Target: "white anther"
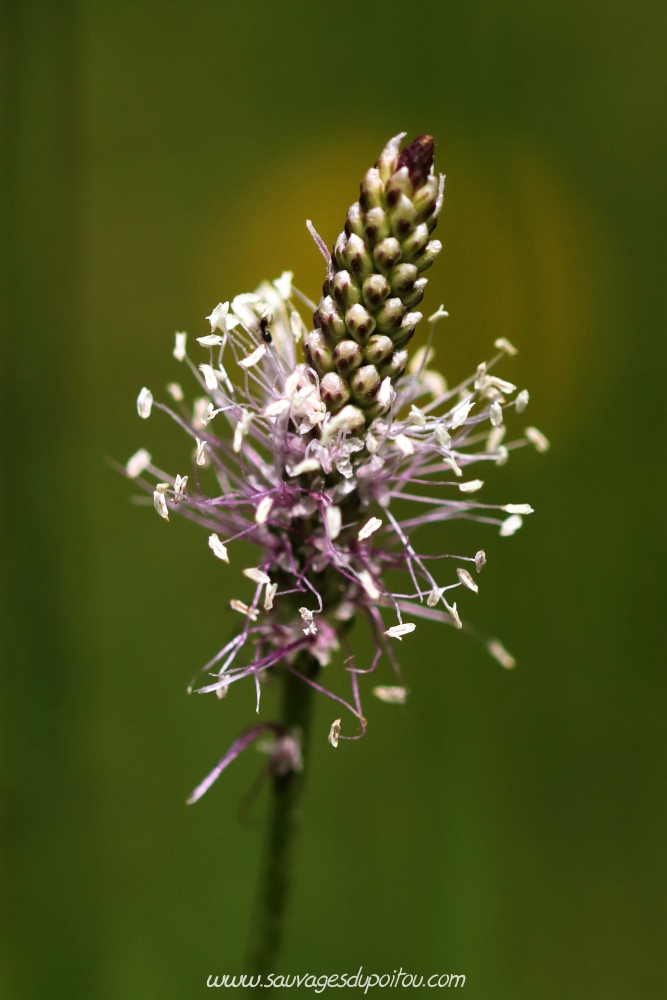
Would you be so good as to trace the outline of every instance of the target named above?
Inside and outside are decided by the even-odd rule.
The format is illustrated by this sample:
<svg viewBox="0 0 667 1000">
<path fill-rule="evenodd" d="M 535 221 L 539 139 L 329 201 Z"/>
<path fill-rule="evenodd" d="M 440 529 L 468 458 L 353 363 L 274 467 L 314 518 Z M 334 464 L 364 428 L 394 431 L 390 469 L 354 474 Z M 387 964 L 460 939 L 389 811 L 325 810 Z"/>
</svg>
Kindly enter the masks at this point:
<svg viewBox="0 0 667 1000">
<path fill-rule="evenodd" d="M 259 568 L 251 567 L 243 570 L 243 575 L 255 583 L 261 585 L 270 584 L 270 577 L 263 571 Z"/>
<path fill-rule="evenodd" d="M 138 450 L 135 454 L 130 457 L 126 464 L 126 473 L 129 478 L 133 479 L 138 477 L 147 467 L 151 461 L 151 454 L 144 448 Z"/>
<path fill-rule="evenodd" d="M 497 428 L 501 426 L 503 422 L 503 411 L 501 405 L 496 401 L 491 404 L 489 411 L 489 418 L 491 423 L 494 428 Z"/>
<path fill-rule="evenodd" d="M 334 540 L 339 536 L 342 524 L 342 516 L 340 507 L 333 505 L 326 508 L 324 516 L 327 531 L 330 538 Z"/>
<path fill-rule="evenodd" d="M 275 596 L 277 591 L 278 583 L 268 584 L 265 590 L 264 603 L 264 610 L 268 611 L 272 609 Z"/>
<path fill-rule="evenodd" d="M 372 689 L 372 693 L 381 701 L 390 704 L 405 704 L 407 696 L 407 691 L 404 687 L 392 686 L 379 686 Z"/>
<path fill-rule="evenodd" d="M 239 360 L 239 365 L 249 369 L 260 361 L 266 353 L 267 348 L 263 343 L 258 347 L 248 356 L 240 361 Z"/>
<path fill-rule="evenodd" d="M 218 386 L 217 376 L 214 370 L 210 365 L 202 364 L 198 367 L 202 373 L 207 390 L 211 392 L 217 390 Z"/>
<path fill-rule="evenodd" d="M 382 381 L 378 395 L 378 402 L 383 409 L 387 409 L 392 403 L 395 397 L 395 391 L 391 383 L 391 379 L 388 375 Z"/>
<path fill-rule="evenodd" d="M 484 384 L 486 379 L 487 367 L 486 362 L 483 362 L 478 365 L 475 379 L 474 384 L 474 389 L 478 391 L 482 388 Z"/>
<path fill-rule="evenodd" d="M 232 609 L 247 616 L 253 621 L 257 619 L 258 615 L 258 611 L 250 607 L 240 600 L 235 599 L 231 599 L 229 603 Z"/>
<path fill-rule="evenodd" d="M 427 599 L 427 607 L 435 607 L 439 602 L 446 588 L 438 588 L 436 585 L 429 593 Z"/>
<path fill-rule="evenodd" d="M 460 583 L 475 593 L 478 593 L 478 585 L 477 585 L 468 571 L 462 568 L 457 568 L 457 573 Z"/>
<path fill-rule="evenodd" d="M 161 517 L 168 521 L 169 519 L 169 514 L 167 504 L 163 493 L 158 490 L 154 490 L 154 505 L 157 512 Z"/>
<path fill-rule="evenodd" d="M 529 394 L 528 390 L 523 389 L 517 396 L 515 400 L 515 407 L 517 413 L 523 413 L 527 406 L 529 402 Z"/>
<path fill-rule="evenodd" d="M 506 338 L 502 337 L 494 341 L 494 346 L 500 350 L 503 350 L 514 357 L 518 352 L 518 351 Z"/>
<path fill-rule="evenodd" d="M 279 278 L 274 280 L 273 284 L 279 294 L 284 300 L 288 300 L 292 294 L 292 285 L 293 271 L 283 271 Z"/>
<path fill-rule="evenodd" d="M 412 404 L 408 418 L 409 422 L 421 428 L 426 427 L 426 417 L 422 410 Z"/>
<path fill-rule="evenodd" d="M 214 533 L 209 536 L 208 543 L 214 555 L 222 561 L 229 563 L 229 557 L 227 548 L 220 539 L 217 534 Z"/>
<path fill-rule="evenodd" d="M 243 409 L 241 415 L 236 425 L 233 440 L 233 451 L 238 454 L 241 451 L 244 437 L 250 427 L 253 417 L 253 413 Z"/>
<path fill-rule="evenodd" d="M 266 523 L 274 502 L 272 498 L 267 496 L 261 500 L 257 508 L 255 516 L 255 522 L 259 525 Z"/>
<path fill-rule="evenodd" d="M 471 410 L 475 404 L 473 400 L 469 399 L 466 399 L 459 404 L 454 410 L 451 417 L 450 429 L 455 429 L 464 424 Z"/>
<path fill-rule="evenodd" d="M 403 636 L 410 633 L 416 629 L 416 625 L 413 623 L 405 623 L 393 626 L 386 630 L 384 634 L 393 638 L 395 638 L 401 641 Z"/>
<path fill-rule="evenodd" d="M 357 536 L 359 541 L 362 541 L 369 537 L 382 526 L 382 519 L 373 516 L 359 531 Z"/>
<path fill-rule="evenodd" d="M 380 593 L 374 581 L 372 576 L 368 570 L 364 569 L 358 573 L 359 580 L 367 595 L 374 601 L 379 599 Z"/>
<path fill-rule="evenodd" d="M 494 639 L 487 641 L 487 650 L 501 665 L 507 669 L 513 669 L 516 665 L 516 661 L 499 640 Z"/>
<path fill-rule="evenodd" d="M 486 556 L 484 550 L 479 550 L 475 556 L 475 565 L 477 573 L 480 573 L 482 568 L 486 563 Z"/>
<path fill-rule="evenodd" d="M 333 747 L 336 748 L 338 747 L 339 738 L 341 729 L 341 719 L 339 718 L 332 723 L 329 735 L 328 740 Z"/>
<path fill-rule="evenodd" d="M 522 517 L 518 514 L 513 514 L 502 523 L 499 532 L 502 537 L 509 537 L 516 533 L 522 526 L 523 522 Z"/>
<path fill-rule="evenodd" d="M 196 446 L 195 463 L 199 466 L 205 466 L 207 462 L 206 447 L 208 442 L 196 438 Z"/>
<path fill-rule="evenodd" d="M 169 394 L 176 402 L 181 402 L 184 398 L 184 394 L 182 388 L 179 383 L 173 382 L 167 385 L 166 387 Z"/>
<path fill-rule="evenodd" d="M 535 427 L 528 427 L 524 429 L 524 431 L 526 437 L 534 446 L 538 452 L 545 452 L 550 448 L 550 443 L 546 437 Z"/>
<path fill-rule="evenodd" d="M 140 392 L 137 401 L 137 410 L 140 417 L 146 420 L 150 415 L 153 402 L 153 396 L 149 389 L 145 387 Z"/>
<path fill-rule="evenodd" d="M 434 436 L 437 443 L 442 447 L 449 448 L 451 445 L 451 437 L 443 423 L 437 423 L 434 429 Z"/>
<path fill-rule="evenodd" d="M 188 476 L 180 476 L 178 473 L 175 478 L 174 488 L 175 494 L 175 503 L 184 498 L 186 486 L 187 486 Z"/>
<path fill-rule="evenodd" d="M 502 509 L 506 512 L 512 514 L 518 514 L 525 515 L 533 513 L 534 509 L 528 504 L 505 504 Z"/>
<path fill-rule="evenodd" d="M 459 484 L 459 490 L 464 493 L 471 493 L 477 491 L 483 487 L 484 483 L 481 479 L 476 479 L 474 480 L 465 482 Z"/>
<path fill-rule="evenodd" d="M 186 348 L 187 332 L 175 332 L 175 345 L 173 351 L 174 358 L 180 362 L 182 362 L 186 355 Z"/>
<path fill-rule="evenodd" d="M 404 457 L 411 456 L 414 452 L 414 448 L 410 439 L 405 435 L 399 433 L 394 440 L 395 445 L 399 448 Z"/>
</svg>

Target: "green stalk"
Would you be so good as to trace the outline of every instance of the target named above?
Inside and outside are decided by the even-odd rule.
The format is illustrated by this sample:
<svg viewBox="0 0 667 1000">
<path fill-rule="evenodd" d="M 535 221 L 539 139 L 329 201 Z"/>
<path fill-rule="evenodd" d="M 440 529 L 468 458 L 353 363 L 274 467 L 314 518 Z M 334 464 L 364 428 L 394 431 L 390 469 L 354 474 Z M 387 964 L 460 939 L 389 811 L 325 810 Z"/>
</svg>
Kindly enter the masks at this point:
<svg viewBox="0 0 667 1000">
<path fill-rule="evenodd" d="M 292 878 L 295 845 L 301 817 L 301 801 L 304 788 L 314 695 L 314 689 L 290 671 L 286 671 L 283 682 L 282 722 L 287 732 L 297 729 L 301 732 L 301 745 L 304 767 L 301 772 L 290 771 L 287 775 L 274 775 L 271 780 L 271 800 L 267 842 L 249 954 L 248 966 L 252 975 L 266 975 L 274 970 L 283 939 L 284 924 Z M 313 680 L 319 671 L 319 663 L 310 653 L 303 651 L 295 663 L 295 670 Z"/>
</svg>

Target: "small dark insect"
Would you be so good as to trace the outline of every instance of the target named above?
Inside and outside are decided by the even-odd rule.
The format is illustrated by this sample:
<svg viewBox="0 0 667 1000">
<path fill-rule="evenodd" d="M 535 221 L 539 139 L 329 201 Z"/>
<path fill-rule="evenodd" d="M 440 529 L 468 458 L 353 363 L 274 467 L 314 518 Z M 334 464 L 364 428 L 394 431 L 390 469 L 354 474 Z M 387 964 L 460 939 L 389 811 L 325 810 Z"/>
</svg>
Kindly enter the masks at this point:
<svg viewBox="0 0 667 1000">
<path fill-rule="evenodd" d="M 269 345 L 272 341 L 272 335 L 268 329 L 268 326 L 270 321 L 270 317 L 264 317 L 260 319 L 260 330 L 263 341 Z"/>
</svg>

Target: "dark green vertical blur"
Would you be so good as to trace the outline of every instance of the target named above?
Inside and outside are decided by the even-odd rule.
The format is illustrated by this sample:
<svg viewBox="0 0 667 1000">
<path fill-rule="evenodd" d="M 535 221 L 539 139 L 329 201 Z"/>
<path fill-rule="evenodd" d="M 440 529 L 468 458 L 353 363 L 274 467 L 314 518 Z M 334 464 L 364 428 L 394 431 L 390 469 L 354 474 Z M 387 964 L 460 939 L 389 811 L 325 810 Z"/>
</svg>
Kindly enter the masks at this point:
<svg viewBox="0 0 667 1000">
<path fill-rule="evenodd" d="M 201 336 L 215 303 L 292 267 L 299 285 L 316 296 L 322 268 L 302 222 L 309 216 L 331 241 L 366 169 L 390 134 L 433 132 L 448 191 L 438 234 L 446 248 L 433 270 L 427 307 L 450 309 L 435 361 L 452 382 L 482 361 L 499 333 L 518 343 L 520 355 L 502 374 L 532 391 L 527 418 L 553 440 L 545 457 L 528 450 L 488 476 L 489 501 L 531 502 L 536 510 L 517 537 L 506 540 L 475 526 L 443 527 L 420 542 L 435 551 L 487 549 L 479 596 L 460 599 L 465 616 L 504 640 L 520 664 L 506 673 L 467 637 L 423 624 L 400 649 L 411 695 L 405 710 L 367 700 L 368 739 L 333 750 L 325 741 L 333 710 L 318 702 L 301 853 L 283 968 L 290 971 L 464 972 L 468 994 L 488 1000 L 623 999 L 665 995 L 667 909 L 664 600 L 667 14 L 660 3 L 491 0 L 384 4 L 119 0 L 111 4 L 5 0 L 2 6 L 2 303 L 2 641 L 1 746 L 2 930 L 0 994 L 9 998 L 102 997 L 111 1000 L 167 1000 L 204 995 L 207 974 L 240 971 L 258 871 L 264 797 L 241 824 L 236 807 L 252 785 L 263 758 L 249 750 L 197 806 L 185 809 L 186 796 L 253 716 L 253 691 L 233 690 L 225 701 L 185 696 L 185 684 L 235 627 L 227 599 L 239 595 L 240 554 L 229 569 L 213 564 L 200 531 L 127 502 L 134 490 L 105 463 L 146 446 L 165 469 L 184 472 L 190 449 L 159 417 L 138 421 L 133 400 L 144 383 L 159 397 L 168 381 L 187 377 L 170 355 L 174 329 Z"/>
</svg>

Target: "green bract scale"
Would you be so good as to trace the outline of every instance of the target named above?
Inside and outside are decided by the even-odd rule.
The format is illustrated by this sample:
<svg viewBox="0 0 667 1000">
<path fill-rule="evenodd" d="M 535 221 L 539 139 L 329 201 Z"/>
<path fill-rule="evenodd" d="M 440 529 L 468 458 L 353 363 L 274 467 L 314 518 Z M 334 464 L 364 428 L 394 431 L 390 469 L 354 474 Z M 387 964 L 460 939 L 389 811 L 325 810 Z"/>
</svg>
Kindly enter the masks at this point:
<svg viewBox="0 0 667 1000">
<path fill-rule="evenodd" d="M 322 399 L 330 413 L 342 413 L 342 406 L 355 428 L 366 425 L 391 405 L 392 392 L 381 392 L 384 383 L 390 386 L 404 373 L 408 358 L 405 348 L 422 316 L 416 309 L 424 295 L 427 279 L 420 274 L 430 267 L 443 245 L 431 237 L 442 205 L 444 177 L 433 174 L 434 142 L 430 135 L 421 136 L 400 151 L 403 133 L 389 140 L 375 166 L 368 171 L 361 184 L 359 200 L 349 208 L 345 228 L 334 244 L 321 299 L 314 315 L 315 330 L 306 336 L 304 346 L 307 361 L 322 379 Z"/>
</svg>

